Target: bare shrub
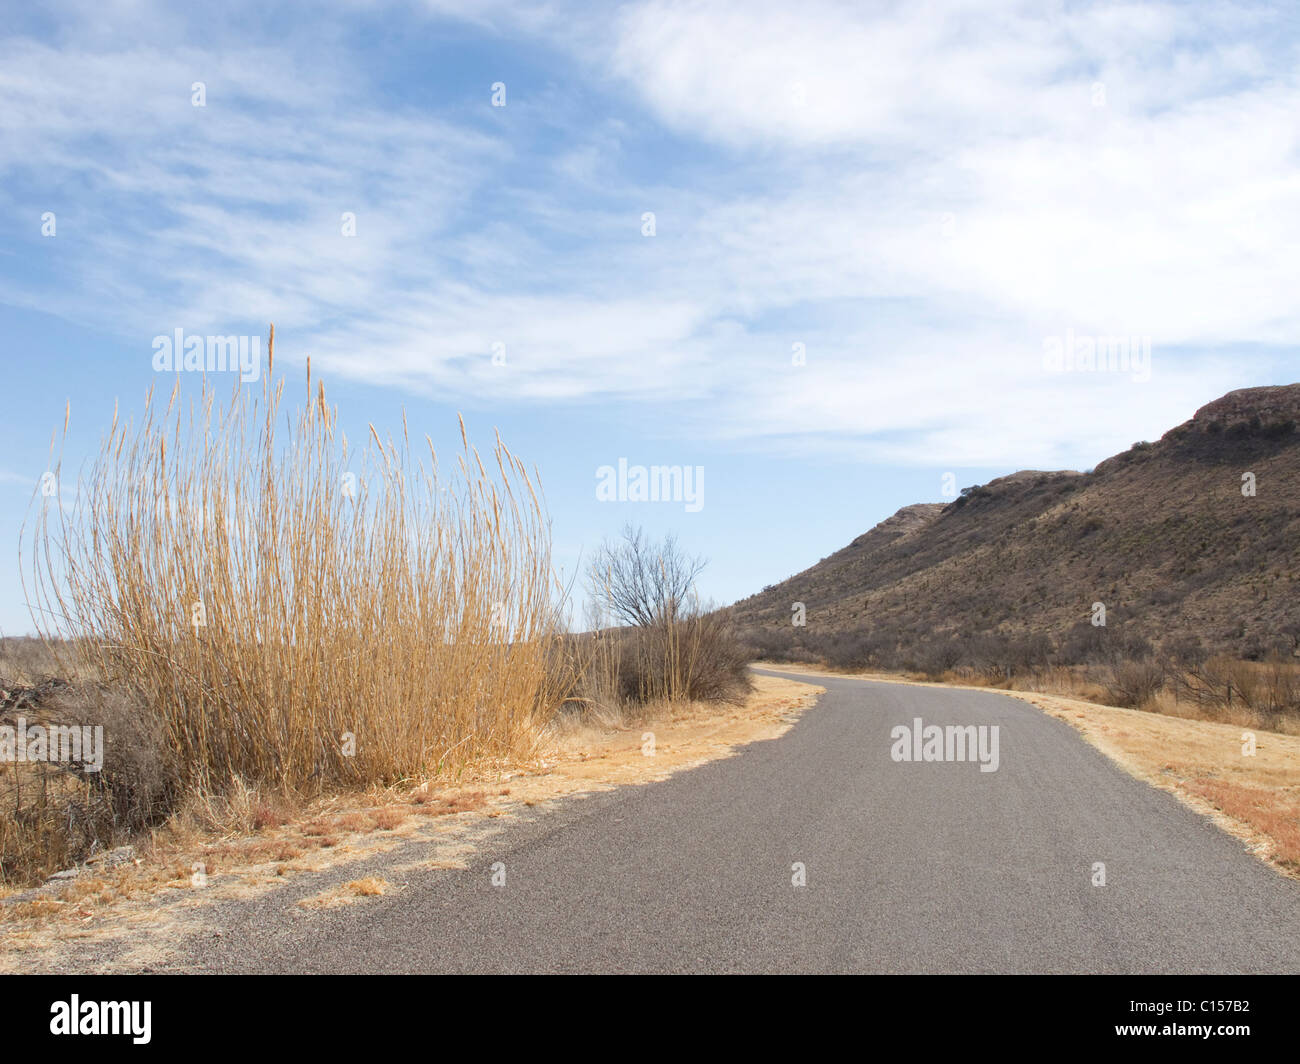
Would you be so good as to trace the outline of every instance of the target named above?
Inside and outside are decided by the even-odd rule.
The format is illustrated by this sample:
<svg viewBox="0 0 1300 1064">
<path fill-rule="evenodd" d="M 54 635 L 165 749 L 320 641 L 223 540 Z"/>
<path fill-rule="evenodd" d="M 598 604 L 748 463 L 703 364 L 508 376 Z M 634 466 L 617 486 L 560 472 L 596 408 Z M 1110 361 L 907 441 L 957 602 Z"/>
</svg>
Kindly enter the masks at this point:
<svg viewBox="0 0 1300 1064">
<path fill-rule="evenodd" d="M 603 543 L 587 569 L 595 647 L 586 672 L 586 689 L 592 699 L 635 706 L 656 702 L 736 700 L 751 688 L 747 667 L 749 656 L 736 635 L 727 612 L 709 609 L 698 601 L 694 582 L 706 563 L 681 551 L 671 534 L 656 544 L 641 529 L 628 525 L 618 540 Z M 625 622 L 622 628 L 601 628 L 609 618 Z"/>
<path fill-rule="evenodd" d="M 962 645 L 956 638 L 939 638 L 918 648 L 915 653 L 913 663 L 915 668 L 930 679 L 939 679 L 962 663 L 965 653 Z"/>
<path fill-rule="evenodd" d="M 747 670 L 748 658 L 732 630 L 729 618 L 722 612 L 690 611 L 672 622 L 626 630 L 618 635 L 618 696 L 624 703 L 643 704 L 658 701 L 737 701 L 751 688 Z"/>
<path fill-rule="evenodd" d="M 1300 667 L 1288 660 L 1276 658 L 1261 663 L 1242 661 L 1222 655 L 1217 655 L 1179 671 L 1174 679 L 1177 697 L 1211 713 L 1229 715 L 1235 710 L 1248 709 L 1268 726 L 1274 726 L 1283 718 L 1300 716 Z"/>
<path fill-rule="evenodd" d="M 1107 696 L 1113 704 L 1122 707 L 1140 707 L 1152 700 L 1164 684 L 1164 671 L 1159 664 L 1150 660 L 1123 661 L 1109 667 L 1109 675 L 1106 684 Z"/>
<path fill-rule="evenodd" d="M 161 735 L 147 715 L 120 691 L 48 680 L 33 688 L 6 683 L 0 694 L 0 724 L 13 728 L 71 726 L 103 729 L 102 762 L 95 771 L 84 762 L 0 761 L 0 881 L 36 880 L 111 846 L 153 821 L 164 810 L 167 754 L 161 743 Z"/>
</svg>

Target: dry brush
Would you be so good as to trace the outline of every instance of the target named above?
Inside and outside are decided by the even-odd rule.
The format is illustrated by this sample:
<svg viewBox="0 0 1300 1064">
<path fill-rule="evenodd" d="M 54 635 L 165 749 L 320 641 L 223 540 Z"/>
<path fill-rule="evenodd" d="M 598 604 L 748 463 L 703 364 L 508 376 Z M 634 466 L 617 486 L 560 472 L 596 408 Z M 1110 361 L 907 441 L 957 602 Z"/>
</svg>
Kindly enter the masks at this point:
<svg viewBox="0 0 1300 1064">
<path fill-rule="evenodd" d="M 46 635 L 79 637 L 67 643 L 108 688 L 129 691 L 160 732 L 172 801 L 184 790 L 219 791 L 241 781 L 294 793 L 422 777 L 477 759 L 526 755 L 563 694 L 566 677 L 554 668 L 558 630 L 547 515 L 539 487 L 498 437 L 485 462 L 460 427 L 462 446 L 450 471 L 443 469 L 430 439 L 413 445 L 405 420 L 398 438 L 384 438 L 372 425 L 364 447 L 352 448 L 308 363 L 306 403 L 294 414 L 282 414 L 284 382 L 274 377 L 274 330 L 260 396 L 239 385 L 223 400 L 206 381 L 198 398 L 183 403 L 178 383 L 166 400 L 150 391 L 141 422 L 117 417 L 70 508 L 45 499 L 35 519 L 30 577 L 38 624 Z"/>
</svg>

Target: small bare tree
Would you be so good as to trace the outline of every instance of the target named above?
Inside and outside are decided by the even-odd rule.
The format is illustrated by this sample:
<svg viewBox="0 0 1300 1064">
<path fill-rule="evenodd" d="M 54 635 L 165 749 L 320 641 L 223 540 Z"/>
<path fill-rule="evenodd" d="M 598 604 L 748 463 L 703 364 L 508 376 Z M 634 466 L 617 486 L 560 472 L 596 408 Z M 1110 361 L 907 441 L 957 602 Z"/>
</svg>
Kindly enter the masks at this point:
<svg viewBox="0 0 1300 1064">
<path fill-rule="evenodd" d="M 659 702 L 740 699 L 750 688 L 746 652 L 737 641 L 728 614 L 699 601 L 694 583 L 707 562 L 682 552 L 672 534 L 657 542 L 629 524 L 618 539 L 605 541 L 595 553 L 586 573 L 592 609 L 593 661 L 586 677 L 587 701 L 624 707 L 642 707 Z"/>
<path fill-rule="evenodd" d="M 671 624 L 684 612 L 693 593 L 696 579 L 707 563 L 704 559 L 687 555 L 679 547 L 674 536 L 670 533 L 659 543 L 652 541 L 643 530 L 628 524 L 624 529 L 620 539 L 601 543 L 588 569 L 589 592 L 601 615 L 629 626 L 647 628 Z"/>
</svg>

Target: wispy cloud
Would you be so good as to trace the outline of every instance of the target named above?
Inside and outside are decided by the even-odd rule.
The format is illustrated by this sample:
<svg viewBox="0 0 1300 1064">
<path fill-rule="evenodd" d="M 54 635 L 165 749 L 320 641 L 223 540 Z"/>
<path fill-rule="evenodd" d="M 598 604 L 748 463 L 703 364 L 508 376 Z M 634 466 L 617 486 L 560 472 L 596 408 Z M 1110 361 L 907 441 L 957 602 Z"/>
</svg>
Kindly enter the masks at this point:
<svg viewBox="0 0 1300 1064">
<path fill-rule="evenodd" d="M 190 44 L 175 12 L 159 20 L 147 46 L 102 38 L 85 8 L 67 8 L 56 40 L 12 39 L 0 47 L 0 104 L 10 124 L 0 155 L 11 217 L 58 211 L 60 240 L 78 244 L 75 286 L 38 271 L 4 270 L 0 295 L 139 337 L 142 360 L 154 333 L 179 325 L 195 331 L 275 319 L 289 357 L 313 354 L 333 373 L 416 391 L 508 402 L 652 401 L 666 426 L 745 448 L 797 449 L 890 461 L 1070 464 L 1131 437 L 1134 425 L 1168 427 L 1218 391 L 1278 372 L 1300 336 L 1300 186 L 1296 33 L 1273 8 L 1142 4 L 1047 10 L 1032 4 L 742 5 L 645 3 L 598 16 L 582 5 L 391 5 L 382 12 L 423 35 L 476 33 L 516 59 L 432 79 L 426 94 L 397 93 L 350 33 L 313 32 L 307 41 Z M 1044 374 L 1043 338 L 1067 331 L 1150 336 L 1153 380 Z M 518 68 L 537 47 L 565 60 L 540 79 Z M 508 82 L 508 106 L 490 107 L 490 81 Z M 191 107 L 191 82 L 206 82 L 208 106 Z M 355 212 L 357 236 L 342 236 L 340 216 Z M 791 344 L 805 344 L 807 365 L 791 365 Z M 340 16 L 367 18 L 365 5 L 343 5 Z M 655 213 L 655 236 L 641 234 L 644 212 Z M 1253 362 L 1224 354 L 1250 342 Z M 127 11 L 143 25 L 151 4 Z"/>
</svg>

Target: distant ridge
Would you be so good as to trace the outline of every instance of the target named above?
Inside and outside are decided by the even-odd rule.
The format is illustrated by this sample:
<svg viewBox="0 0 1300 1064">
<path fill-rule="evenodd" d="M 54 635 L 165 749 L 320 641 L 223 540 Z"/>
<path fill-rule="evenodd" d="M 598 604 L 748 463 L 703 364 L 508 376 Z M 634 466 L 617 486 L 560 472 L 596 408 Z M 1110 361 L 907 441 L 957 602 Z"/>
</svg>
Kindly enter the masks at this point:
<svg viewBox="0 0 1300 1064">
<path fill-rule="evenodd" d="M 960 639 L 983 633 L 1047 638 L 1058 649 L 1086 634 L 1094 601 L 1107 606 L 1106 637 L 1156 645 L 1171 639 L 1198 641 L 1207 649 L 1255 658 L 1274 650 L 1293 651 L 1300 638 L 1300 384 L 1236 390 L 1206 405 L 1155 443 L 1139 443 L 1086 473 L 1023 471 L 966 490 L 952 503 L 907 506 L 820 563 L 733 606 L 733 616 L 765 649 L 815 652 L 829 641 L 851 639 L 904 654 L 947 638 Z M 792 625 L 792 606 L 804 603 L 806 626 Z M 1251 473 L 1254 495 L 1242 492 Z"/>
</svg>

